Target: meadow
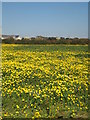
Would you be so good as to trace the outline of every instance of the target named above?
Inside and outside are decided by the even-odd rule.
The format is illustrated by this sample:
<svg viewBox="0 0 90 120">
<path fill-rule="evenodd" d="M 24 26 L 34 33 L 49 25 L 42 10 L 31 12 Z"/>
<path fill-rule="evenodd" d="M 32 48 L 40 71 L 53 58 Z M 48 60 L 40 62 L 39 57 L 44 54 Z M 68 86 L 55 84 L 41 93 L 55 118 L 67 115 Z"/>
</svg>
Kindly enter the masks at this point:
<svg viewBox="0 0 90 120">
<path fill-rule="evenodd" d="M 87 118 L 88 116 L 88 84 L 89 86 L 88 77 L 88 59 L 89 61 L 88 54 L 89 56 L 88 50 L 88 46 L 86 45 L 28 45 L 2 44 L 2 97 L 3 113 L 2 111 L 3 118 L 63 118 L 61 117 L 68 118 L 72 117 L 75 118 L 81 117 L 83 118 Z"/>
</svg>

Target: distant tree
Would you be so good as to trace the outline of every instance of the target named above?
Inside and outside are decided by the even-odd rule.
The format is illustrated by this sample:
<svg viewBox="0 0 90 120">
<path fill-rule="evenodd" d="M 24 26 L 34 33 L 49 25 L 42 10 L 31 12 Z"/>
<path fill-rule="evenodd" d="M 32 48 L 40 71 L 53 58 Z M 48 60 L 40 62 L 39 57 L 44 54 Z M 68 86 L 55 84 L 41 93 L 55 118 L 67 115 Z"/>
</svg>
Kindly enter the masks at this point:
<svg viewBox="0 0 90 120">
<path fill-rule="evenodd" d="M 6 43 L 9 44 L 15 43 L 15 41 L 13 37 L 8 37 L 10 38 L 4 39 L 3 38 L 2 43 Z"/>
<path fill-rule="evenodd" d="M 76 39 L 80 39 L 77 37 L 73 38 Z"/>
<path fill-rule="evenodd" d="M 60 37 L 60 39 L 66 39 L 64 37 Z"/>
<path fill-rule="evenodd" d="M 31 40 L 35 40 L 35 37 L 32 37 Z"/>
<path fill-rule="evenodd" d="M 71 38 L 66 38 L 66 40 L 69 40 Z"/>
</svg>

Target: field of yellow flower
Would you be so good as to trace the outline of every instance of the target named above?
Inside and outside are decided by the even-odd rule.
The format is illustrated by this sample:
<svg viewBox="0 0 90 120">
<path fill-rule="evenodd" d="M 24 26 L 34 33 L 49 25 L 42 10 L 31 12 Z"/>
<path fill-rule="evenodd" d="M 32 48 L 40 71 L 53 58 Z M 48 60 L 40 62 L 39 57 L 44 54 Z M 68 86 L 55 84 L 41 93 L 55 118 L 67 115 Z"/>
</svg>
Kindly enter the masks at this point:
<svg viewBox="0 0 90 120">
<path fill-rule="evenodd" d="M 2 47 L 2 95 L 3 113 L 3 117 L 10 118 L 10 117 L 19 118 L 54 118 L 63 117 L 67 118 L 72 117 L 78 118 L 76 117 L 87 117 L 88 109 L 88 83 L 89 85 L 88 78 L 88 46 L 86 45 L 79 46 L 77 45 L 75 46 L 67 45 L 14 45 L 3 44 Z"/>
</svg>

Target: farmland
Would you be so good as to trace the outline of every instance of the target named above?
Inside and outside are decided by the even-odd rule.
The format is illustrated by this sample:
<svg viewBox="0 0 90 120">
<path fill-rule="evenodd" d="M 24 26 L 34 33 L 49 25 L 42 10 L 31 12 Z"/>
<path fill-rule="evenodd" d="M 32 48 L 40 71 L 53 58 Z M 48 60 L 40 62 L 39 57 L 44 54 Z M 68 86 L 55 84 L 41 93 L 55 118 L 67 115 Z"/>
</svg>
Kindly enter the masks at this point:
<svg viewBox="0 0 90 120">
<path fill-rule="evenodd" d="M 79 117 L 87 118 L 88 116 L 88 83 L 88 50 L 88 46 L 86 45 L 28 45 L 2 44 L 2 93 L 3 113 L 3 117 L 10 118 L 10 117 L 19 118 L 54 118 L 63 117 L 67 118 L 72 117 L 76 118 Z"/>
</svg>

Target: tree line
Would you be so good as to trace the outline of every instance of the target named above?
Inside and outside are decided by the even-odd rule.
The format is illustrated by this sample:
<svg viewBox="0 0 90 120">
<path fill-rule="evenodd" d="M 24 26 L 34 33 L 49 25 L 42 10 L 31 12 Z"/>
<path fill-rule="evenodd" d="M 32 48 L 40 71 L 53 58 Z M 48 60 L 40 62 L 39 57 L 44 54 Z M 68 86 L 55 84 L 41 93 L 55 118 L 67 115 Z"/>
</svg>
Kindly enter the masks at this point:
<svg viewBox="0 0 90 120">
<path fill-rule="evenodd" d="M 46 38 L 42 40 L 43 39 L 38 38 L 26 39 L 22 38 L 22 40 L 15 40 L 14 38 L 10 37 L 11 38 L 4 39 L 3 38 L 2 43 L 11 44 L 79 44 L 83 45 L 88 44 L 90 43 L 88 39 L 84 38 L 79 38 L 81 39 L 77 38 L 73 38 L 75 39 L 68 38 L 64 39 L 65 38 L 58 39 L 51 37 L 53 38 Z"/>
</svg>

